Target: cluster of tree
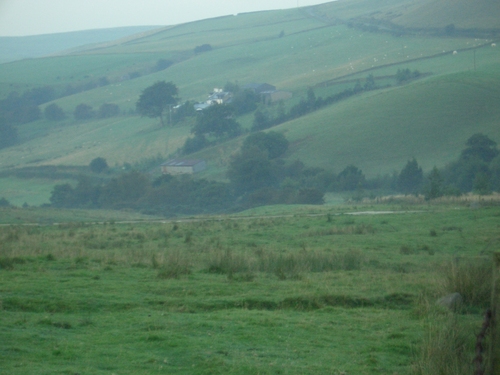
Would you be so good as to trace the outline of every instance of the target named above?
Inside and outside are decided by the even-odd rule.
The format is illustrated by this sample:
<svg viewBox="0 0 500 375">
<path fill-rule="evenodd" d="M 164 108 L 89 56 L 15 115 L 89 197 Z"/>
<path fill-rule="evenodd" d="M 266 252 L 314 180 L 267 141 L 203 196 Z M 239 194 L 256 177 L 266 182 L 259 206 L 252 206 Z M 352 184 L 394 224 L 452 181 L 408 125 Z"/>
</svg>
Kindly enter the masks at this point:
<svg viewBox="0 0 500 375">
<path fill-rule="evenodd" d="M 159 59 L 156 63 L 156 64 L 153 70 L 156 72 L 158 72 L 166 69 L 173 65 L 175 63 L 171 60 L 167 59 Z"/>
<path fill-rule="evenodd" d="M 199 111 L 196 118 L 196 122 L 191 131 L 195 136 L 188 138 L 181 149 L 181 152 L 186 155 L 196 152 L 206 147 L 212 143 L 207 137 L 213 138 L 217 141 L 223 139 L 228 139 L 236 137 L 242 133 L 241 126 L 235 119 L 236 114 L 236 110 L 234 106 L 225 104 L 211 106 L 202 111 Z"/>
<path fill-rule="evenodd" d="M 193 178 L 189 176 L 175 176 L 165 175 L 151 181 L 149 175 L 136 171 L 129 171 L 105 183 L 94 183 L 90 178 L 81 176 L 75 188 L 68 184 L 56 185 L 51 195 L 50 201 L 54 207 L 75 208 L 98 208 L 119 209 L 128 208 L 154 214 L 162 214 L 168 216 L 179 214 L 212 213 L 228 210 L 235 202 L 229 184 Z"/>
<path fill-rule="evenodd" d="M 187 175 L 179 176 L 164 175 L 151 182 L 149 175 L 136 171 L 129 171 L 106 182 L 83 176 L 79 178 L 77 185 L 73 187 L 69 184 L 56 185 L 50 199 L 52 205 L 56 207 L 107 208 L 117 209 L 130 208 L 146 212 L 166 215 L 204 213 L 211 213 L 246 208 L 256 205 L 276 203 L 302 203 L 319 204 L 323 202 L 323 192 L 311 186 L 306 186 L 299 178 L 307 176 L 306 168 L 294 166 L 286 167 L 280 158 L 288 149 L 288 142 L 282 134 L 274 132 L 250 134 L 244 142 L 240 153 L 233 158 L 228 173 L 230 182 L 226 183 L 197 179 Z M 96 172 L 104 170 L 107 165 L 102 158 L 95 158 L 90 165 Z M 285 182 L 286 177 L 291 181 Z"/>
<path fill-rule="evenodd" d="M 236 83 L 231 82 L 227 82 L 224 87 L 224 91 L 232 93 L 233 96 L 230 105 L 234 108 L 236 115 L 241 115 L 252 112 L 256 110 L 258 105 L 262 100 L 261 95 L 250 89 L 243 89 Z"/>
<path fill-rule="evenodd" d="M 18 142 L 18 135 L 17 128 L 11 125 L 4 117 L 0 117 L 0 149 L 8 147 L 14 145 Z"/>
<path fill-rule="evenodd" d="M 212 51 L 213 48 L 212 47 L 210 44 L 202 44 L 204 45 L 196 46 L 194 49 L 194 51 L 196 54 L 206 52 Z"/>
<path fill-rule="evenodd" d="M 0 116 L 11 125 L 16 125 L 28 123 L 36 120 L 40 118 L 41 112 L 38 106 L 48 102 L 56 98 L 55 90 L 52 87 L 46 86 L 45 87 L 35 88 L 27 91 L 21 95 L 16 92 L 11 92 L 7 98 L 0 101 Z"/>
<path fill-rule="evenodd" d="M 415 159 L 410 160 L 399 174 L 397 181 L 397 190 L 406 194 L 424 194 L 429 200 L 445 195 L 459 195 L 463 193 L 471 192 L 486 194 L 492 191 L 500 191 L 500 158 L 496 143 L 484 134 L 478 133 L 470 137 L 466 142 L 466 147 L 461 153 L 459 158 L 441 169 L 434 167 L 426 176 Z"/>
<path fill-rule="evenodd" d="M 405 69 L 398 69 L 398 70 L 395 77 L 398 84 L 401 84 L 413 79 L 419 78 L 421 74 L 418 70 L 414 70 L 412 73 L 409 68 Z"/>
<path fill-rule="evenodd" d="M 8 97 L 0 101 L 0 148 L 12 146 L 18 142 L 18 135 L 16 126 L 38 120 L 41 116 L 41 111 L 39 106 L 56 98 L 56 92 L 52 87 L 44 86 L 45 87 L 34 88 L 25 92 L 21 96 L 16 92 L 11 92 Z"/>
</svg>

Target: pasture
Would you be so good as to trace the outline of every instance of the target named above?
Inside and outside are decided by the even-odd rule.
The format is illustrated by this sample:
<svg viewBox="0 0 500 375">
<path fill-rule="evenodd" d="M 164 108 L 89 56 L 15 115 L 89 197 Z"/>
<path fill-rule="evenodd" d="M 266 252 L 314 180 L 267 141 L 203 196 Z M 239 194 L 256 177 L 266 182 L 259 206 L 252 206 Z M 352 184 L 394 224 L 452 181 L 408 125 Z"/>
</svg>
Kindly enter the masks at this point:
<svg viewBox="0 0 500 375">
<path fill-rule="evenodd" d="M 155 223 L 118 223 L 111 220 L 99 226 L 82 221 L 49 226 L 9 226 L 0 228 L 0 354 L 0 367 L 10 374 L 66 374 L 83 373 L 106 374 L 246 374 L 250 373 L 273 374 L 419 374 L 427 337 L 453 326 L 454 332 L 464 337 L 462 356 L 467 368 L 474 353 L 475 334 L 481 324 L 484 300 L 478 299 L 475 285 L 462 292 L 466 303 L 460 312 L 453 313 L 435 305 L 436 298 L 454 291 L 453 272 L 459 265 L 489 264 L 492 252 L 498 248 L 499 206 L 484 201 L 435 205 L 379 205 L 282 208 L 284 215 L 264 216 L 262 209 L 237 215 Z"/>
</svg>

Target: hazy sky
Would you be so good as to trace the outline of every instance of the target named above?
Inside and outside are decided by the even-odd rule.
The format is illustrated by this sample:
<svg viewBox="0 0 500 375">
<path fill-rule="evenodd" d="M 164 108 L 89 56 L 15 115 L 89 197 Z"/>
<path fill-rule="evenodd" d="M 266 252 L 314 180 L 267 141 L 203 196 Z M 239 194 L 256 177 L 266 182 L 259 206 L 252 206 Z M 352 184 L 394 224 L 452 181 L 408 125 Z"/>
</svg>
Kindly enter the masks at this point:
<svg viewBox="0 0 500 375">
<path fill-rule="evenodd" d="M 160 25 L 172 25 L 200 19 L 232 14 L 262 10 L 290 8 L 323 3 L 330 0 L 0 0 L 0 36 L 14 36 L 31 35 L 92 29 L 127 26 Z"/>
</svg>

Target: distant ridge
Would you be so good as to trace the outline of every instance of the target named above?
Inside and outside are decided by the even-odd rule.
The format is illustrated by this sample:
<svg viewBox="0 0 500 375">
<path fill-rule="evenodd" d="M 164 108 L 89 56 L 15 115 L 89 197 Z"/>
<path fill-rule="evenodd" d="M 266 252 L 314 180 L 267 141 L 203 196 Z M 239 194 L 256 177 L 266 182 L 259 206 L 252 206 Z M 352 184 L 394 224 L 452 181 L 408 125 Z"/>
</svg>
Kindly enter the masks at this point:
<svg viewBox="0 0 500 375">
<path fill-rule="evenodd" d="M 125 27 L 105 29 L 100 29 L 60 33 L 18 37 L 0 37 L 0 63 L 10 62 L 23 59 L 40 57 L 86 45 L 107 42 L 123 38 L 155 29 L 161 26 L 135 26 L 133 27 Z"/>
<path fill-rule="evenodd" d="M 449 25 L 453 25 L 456 29 L 475 30 L 491 30 L 500 29 L 500 2 L 495 0 L 382 0 L 378 1 L 368 0 L 339 0 L 313 7 L 316 11 L 326 19 L 359 22 L 375 25 L 386 25 L 390 24 L 400 27 L 414 29 L 429 29 L 444 28 Z"/>
</svg>

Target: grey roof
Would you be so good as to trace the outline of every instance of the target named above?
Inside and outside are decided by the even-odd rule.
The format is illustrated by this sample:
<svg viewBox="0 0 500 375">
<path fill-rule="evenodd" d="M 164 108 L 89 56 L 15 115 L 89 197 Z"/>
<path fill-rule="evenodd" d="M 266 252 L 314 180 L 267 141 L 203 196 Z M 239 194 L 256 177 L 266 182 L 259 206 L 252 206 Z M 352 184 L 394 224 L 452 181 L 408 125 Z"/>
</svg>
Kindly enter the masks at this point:
<svg viewBox="0 0 500 375">
<path fill-rule="evenodd" d="M 204 160 L 199 160 L 201 159 L 195 160 L 176 159 L 169 161 L 168 161 L 160 165 L 164 166 L 185 167 L 194 166 L 200 163 L 204 162 Z"/>
</svg>

